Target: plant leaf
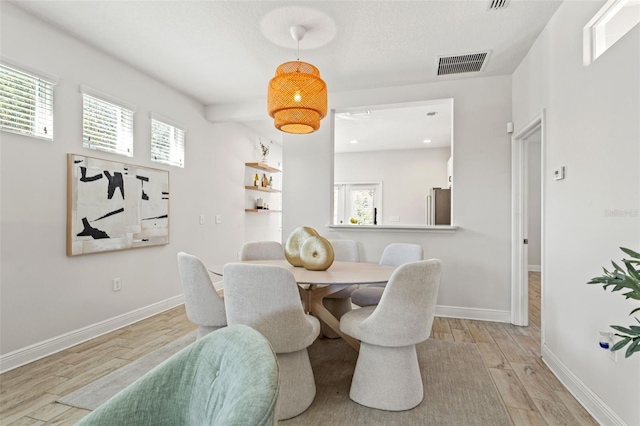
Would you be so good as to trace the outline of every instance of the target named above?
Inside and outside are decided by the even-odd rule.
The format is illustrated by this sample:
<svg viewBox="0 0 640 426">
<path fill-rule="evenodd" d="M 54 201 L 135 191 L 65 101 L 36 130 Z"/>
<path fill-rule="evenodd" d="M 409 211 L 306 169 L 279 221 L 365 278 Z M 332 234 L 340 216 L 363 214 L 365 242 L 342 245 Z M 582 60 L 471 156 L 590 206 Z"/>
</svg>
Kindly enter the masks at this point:
<svg viewBox="0 0 640 426">
<path fill-rule="evenodd" d="M 623 260 L 624 263 L 630 275 L 637 280 L 640 280 L 640 274 L 628 260 Z"/>
<path fill-rule="evenodd" d="M 610 327 L 618 331 L 622 332 L 626 334 L 633 334 L 633 332 L 629 329 L 620 326 L 612 325 Z"/>
<path fill-rule="evenodd" d="M 627 349 L 625 354 L 625 358 L 627 358 L 637 351 L 640 351 L 640 347 L 637 345 L 640 345 L 640 338 L 636 338 L 632 342 Z"/>
<path fill-rule="evenodd" d="M 625 337 L 625 338 L 617 342 L 611 349 L 611 351 L 616 351 L 622 348 L 626 345 L 631 341 L 631 338 L 629 337 Z"/>
<path fill-rule="evenodd" d="M 639 259 L 640 259 L 640 253 L 638 253 L 634 251 L 627 248 L 621 247 L 620 248 L 621 250 L 628 255 L 634 258 Z"/>
<path fill-rule="evenodd" d="M 624 273 L 624 270 L 617 264 L 613 261 L 611 262 L 617 272 L 618 271 Z"/>
</svg>

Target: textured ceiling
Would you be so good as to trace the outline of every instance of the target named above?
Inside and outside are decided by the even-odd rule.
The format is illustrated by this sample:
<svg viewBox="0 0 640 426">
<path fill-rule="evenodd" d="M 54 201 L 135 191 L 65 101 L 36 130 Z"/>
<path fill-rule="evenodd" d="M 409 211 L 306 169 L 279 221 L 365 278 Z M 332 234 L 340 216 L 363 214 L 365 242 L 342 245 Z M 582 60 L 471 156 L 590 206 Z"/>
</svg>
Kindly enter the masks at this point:
<svg viewBox="0 0 640 426">
<path fill-rule="evenodd" d="M 331 92 L 420 83 L 461 78 L 510 74 L 515 70 L 537 36 L 560 4 L 558 0 L 523 1 L 511 0 L 505 10 L 488 11 L 489 0 L 453 1 L 161 1 L 14 1 L 15 4 L 207 105 L 232 103 L 265 98 L 267 83 L 280 63 L 296 59 L 296 45 L 289 35 L 289 26 L 299 23 L 309 29 L 300 46 L 300 60 L 312 63 L 318 67 Z M 482 72 L 436 77 L 437 56 L 481 51 L 492 50 L 487 65 Z"/>
<path fill-rule="evenodd" d="M 367 108 L 353 108 L 336 111 L 335 120 L 335 153 L 409 149 L 450 148 L 452 140 L 453 119 L 452 115 L 453 107 L 453 99 L 406 103 L 401 105 L 378 106 Z M 357 143 L 351 143 L 357 139 Z"/>
</svg>

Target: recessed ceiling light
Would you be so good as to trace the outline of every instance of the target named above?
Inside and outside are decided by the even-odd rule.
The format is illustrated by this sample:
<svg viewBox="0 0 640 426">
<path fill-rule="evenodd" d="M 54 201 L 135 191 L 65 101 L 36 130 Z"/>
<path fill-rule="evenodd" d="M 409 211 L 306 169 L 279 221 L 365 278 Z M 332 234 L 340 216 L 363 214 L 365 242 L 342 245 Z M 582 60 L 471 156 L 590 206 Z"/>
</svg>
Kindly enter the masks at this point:
<svg viewBox="0 0 640 426">
<path fill-rule="evenodd" d="M 358 140 L 351 140 L 350 143 L 353 144 L 357 144 L 358 142 Z"/>
<path fill-rule="evenodd" d="M 438 114 L 438 112 L 434 111 L 430 111 L 432 112 L 429 112 L 425 115 L 430 116 L 434 116 Z"/>
<path fill-rule="evenodd" d="M 422 141 L 424 142 L 422 143 L 428 144 L 426 143 L 431 143 L 432 141 L 428 139 L 426 139 Z"/>
</svg>

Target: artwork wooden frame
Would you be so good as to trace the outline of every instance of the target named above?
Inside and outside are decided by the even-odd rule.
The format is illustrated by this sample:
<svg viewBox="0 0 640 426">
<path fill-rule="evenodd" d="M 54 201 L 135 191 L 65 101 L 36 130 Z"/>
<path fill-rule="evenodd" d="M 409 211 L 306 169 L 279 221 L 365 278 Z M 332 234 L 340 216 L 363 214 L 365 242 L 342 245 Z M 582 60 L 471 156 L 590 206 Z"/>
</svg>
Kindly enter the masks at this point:
<svg viewBox="0 0 640 426">
<path fill-rule="evenodd" d="M 67 256 L 72 256 L 102 252 L 168 244 L 170 231 L 169 224 L 169 171 L 151 168 L 75 154 L 67 154 Z"/>
</svg>

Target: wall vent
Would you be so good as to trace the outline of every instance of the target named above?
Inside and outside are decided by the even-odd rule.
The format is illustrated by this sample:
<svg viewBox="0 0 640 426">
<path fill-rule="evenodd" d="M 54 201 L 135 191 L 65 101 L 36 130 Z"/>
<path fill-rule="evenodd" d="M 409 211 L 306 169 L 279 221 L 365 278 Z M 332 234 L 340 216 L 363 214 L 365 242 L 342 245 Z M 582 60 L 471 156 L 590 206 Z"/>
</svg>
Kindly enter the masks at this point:
<svg viewBox="0 0 640 426">
<path fill-rule="evenodd" d="M 452 56 L 439 56 L 438 58 L 437 75 L 443 75 L 482 71 L 486 63 L 486 59 L 488 58 L 489 52 L 482 52 L 463 54 Z"/>
<path fill-rule="evenodd" d="M 488 10 L 498 10 L 506 8 L 508 5 L 510 0 L 490 0 L 488 8 Z"/>
</svg>

